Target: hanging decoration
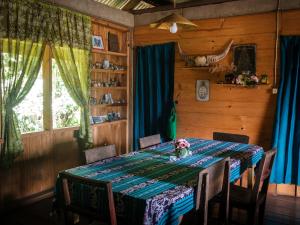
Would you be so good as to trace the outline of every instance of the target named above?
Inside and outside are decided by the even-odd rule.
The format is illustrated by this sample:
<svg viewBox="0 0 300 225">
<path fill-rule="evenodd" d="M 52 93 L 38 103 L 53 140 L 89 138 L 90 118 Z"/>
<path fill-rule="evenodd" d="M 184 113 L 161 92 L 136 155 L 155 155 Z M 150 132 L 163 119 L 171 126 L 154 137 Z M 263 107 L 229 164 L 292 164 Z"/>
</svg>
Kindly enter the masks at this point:
<svg viewBox="0 0 300 225">
<path fill-rule="evenodd" d="M 180 46 L 179 41 L 178 43 L 178 47 L 181 58 L 186 62 L 186 66 L 191 67 L 207 67 L 211 65 L 224 59 L 227 55 L 233 43 L 233 41 L 232 39 L 226 48 L 221 54 L 215 55 L 206 55 L 208 56 L 202 55 L 198 56 L 192 55 L 188 55 L 183 52 Z"/>
<path fill-rule="evenodd" d="M 171 33 L 175 33 L 179 30 L 194 30 L 198 28 L 198 26 L 194 23 L 187 19 L 181 15 L 174 13 L 172 13 L 172 14 L 166 17 L 161 19 L 158 21 L 149 25 L 151 26 L 149 27 L 153 28 L 165 30 L 169 30 Z M 176 7 L 176 1 L 174 0 L 174 10 Z"/>
</svg>

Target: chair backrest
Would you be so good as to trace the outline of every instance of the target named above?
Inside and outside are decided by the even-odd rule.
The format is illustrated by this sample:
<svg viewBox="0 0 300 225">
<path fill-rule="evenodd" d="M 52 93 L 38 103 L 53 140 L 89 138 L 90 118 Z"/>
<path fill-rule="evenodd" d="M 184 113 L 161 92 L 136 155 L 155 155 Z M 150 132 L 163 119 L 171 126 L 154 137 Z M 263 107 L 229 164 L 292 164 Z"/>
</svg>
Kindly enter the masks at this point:
<svg viewBox="0 0 300 225">
<path fill-rule="evenodd" d="M 92 217 L 95 219 L 99 219 L 100 222 L 108 222 L 112 225 L 117 225 L 117 222 L 115 208 L 111 183 L 109 182 L 100 181 L 82 177 L 74 175 L 65 171 L 58 174 L 61 180 L 62 188 L 64 199 L 64 209 L 70 211 L 87 216 Z M 70 185 L 85 185 L 92 189 L 95 189 L 103 192 L 104 193 L 100 195 L 103 201 L 104 202 L 108 204 L 109 217 L 109 221 L 105 221 L 104 216 L 102 219 L 101 216 L 102 212 L 92 211 L 88 209 L 84 206 L 75 202 L 73 203 L 72 199 L 71 194 Z M 98 200 L 98 201 L 103 202 L 99 200 Z M 99 207 L 102 208 L 104 207 Z"/>
<path fill-rule="evenodd" d="M 224 220 L 228 222 L 229 212 L 229 200 L 230 178 L 230 158 L 226 158 L 218 162 L 201 171 L 198 176 L 198 182 L 196 196 L 196 204 L 197 220 L 197 224 L 206 225 L 207 223 L 208 205 L 208 201 L 214 197 L 220 194 L 221 200 L 220 211 L 222 216 Z"/>
<path fill-rule="evenodd" d="M 116 150 L 115 145 L 107 145 L 109 146 L 104 146 L 98 147 L 91 149 L 85 150 L 84 152 L 87 165 L 89 163 L 90 163 L 104 159 L 109 158 L 116 156 Z"/>
<path fill-rule="evenodd" d="M 248 144 L 249 142 L 249 136 L 245 135 L 235 134 L 227 133 L 217 132 L 213 132 L 213 140 L 226 141 L 230 142 L 234 142 Z"/>
<path fill-rule="evenodd" d="M 269 181 L 272 169 L 275 156 L 277 152 L 277 150 L 275 149 L 273 149 L 266 152 L 265 153 L 260 162 L 257 174 L 255 178 L 255 183 L 252 192 L 252 199 L 251 197 L 252 202 L 256 202 L 258 198 L 260 192 L 264 194 L 267 194 L 269 183 Z"/>
<path fill-rule="evenodd" d="M 147 136 L 139 139 L 140 147 L 142 149 L 144 149 L 161 143 L 161 139 L 160 134 L 156 134 L 156 135 Z"/>
</svg>

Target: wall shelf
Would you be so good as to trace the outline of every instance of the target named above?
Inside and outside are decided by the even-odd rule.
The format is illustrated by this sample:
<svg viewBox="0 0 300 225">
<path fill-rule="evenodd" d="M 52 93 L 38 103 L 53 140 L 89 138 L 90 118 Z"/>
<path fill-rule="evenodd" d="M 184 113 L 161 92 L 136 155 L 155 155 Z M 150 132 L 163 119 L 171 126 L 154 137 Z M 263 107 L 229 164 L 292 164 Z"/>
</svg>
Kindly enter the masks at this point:
<svg viewBox="0 0 300 225">
<path fill-rule="evenodd" d="M 119 86 L 121 87 L 91 87 L 91 90 L 127 90 L 127 87 L 123 86 Z"/>
<path fill-rule="evenodd" d="M 92 127 L 98 127 L 110 125 L 124 123 L 128 122 L 127 121 L 127 119 L 122 119 L 118 120 L 109 122 L 105 122 L 97 124 L 92 124 Z"/>
<path fill-rule="evenodd" d="M 100 54 L 109 55 L 116 56 L 127 57 L 127 53 L 116 52 L 106 51 L 101 50 L 97 49 L 92 49 L 92 53 Z"/>
<path fill-rule="evenodd" d="M 99 73 L 107 73 L 122 74 L 127 74 L 127 70 L 115 70 L 101 69 L 92 69 L 92 72 Z"/>
<path fill-rule="evenodd" d="M 110 94 L 113 100 L 121 100 L 127 103 L 111 104 L 103 104 L 89 105 L 91 116 L 104 116 L 109 114 L 107 113 L 116 113 L 118 116 L 114 118 L 123 118 L 119 120 L 97 124 L 94 124 L 93 127 L 101 127 L 101 129 L 95 129 L 93 143 L 98 146 L 105 144 L 103 143 L 112 144 L 116 146 L 118 154 L 123 154 L 128 153 L 130 149 L 131 131 L 132 129 L 130 128 L 132 119 L 131 116 L 131 100 L 132 98 L 130 90 L 132 80 L 129 74 L 131 73 L 130 48 L 130 44 L 132 41 L 132 36 L 131 31 L 128 27 L 124 27 L 105 21 L 97 19 L 93 19 L 92 24 L 92 34 L 102 38 L 103 46 L 104 49 L 91 48 L 91 61 L 94 67 L 90 72 L 90 96 L 98 101 L 103 98 L 104 94 Z M 112 52 L 109 44 L 109 32 L 118 37 L 118 52 Z M 104 60 L 108 60 L 110 65 L 118 66 L 104 69 L 98 65 L 103 63 Z M 121 86 L 107 87 L 98 87 L 95 85 L 106 84 L 110 83 Z M 113 124 L 118 124 L 114 126 L 109 126 Z M 118 69 L 120 70 L 114 70 L 113 68 Z"/>
<path fill-rule="evenodd" d="M 176 69 L 193 70 L 208 70 L 211 68 L 207 66 L 208 67 L 202 66 L 198 66 L 200 67 L 177 67 Z"/>
<path fill-rule="evenodd" d="M 89 105 L 92 107 L 101 107 L 99 108 L 104 107 L 102 108 L 109 107 L 118 107 L 127 106 L 127 103 L 122 103 L 118 104 L 103 104 Z"/>
<path fill-rule="evenodd" d="M 271 87 L 270 84 L 262 84 L 250 85 L 246 85 L 232 84 L 220 83 L 216 83 L 216 85 L 225 87 L 234 88 L 259 88 L 261 87 L 266 88 Z"/>
</svg>

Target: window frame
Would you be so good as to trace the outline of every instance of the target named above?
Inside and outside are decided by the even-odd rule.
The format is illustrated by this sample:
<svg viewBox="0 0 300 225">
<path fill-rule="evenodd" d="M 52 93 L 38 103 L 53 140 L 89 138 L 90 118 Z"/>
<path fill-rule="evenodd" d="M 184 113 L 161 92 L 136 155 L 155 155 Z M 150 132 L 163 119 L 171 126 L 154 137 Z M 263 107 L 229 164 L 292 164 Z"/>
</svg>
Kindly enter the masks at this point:
<svg viewBox="0 0 300 225">
<path fill-rule="evenodd" d="M 53 128 L 52 101 L 52 93 L 53 89 L 52 76 L 52 61 L 53 57 L 50 46 L 46 45 L 43 57 L 42 63 L 42 67 L 43 89 L 43 130 L 39 131 L 35 131 L 23 133 L 20 135 L 25 136 L 29 136 L 41 133 L 46 133 L 50 131 L 60 131 L 72 129 L 77 130 L 79 129 L 79 126 L 72 126 L 60 128 Z"/>
</svg>

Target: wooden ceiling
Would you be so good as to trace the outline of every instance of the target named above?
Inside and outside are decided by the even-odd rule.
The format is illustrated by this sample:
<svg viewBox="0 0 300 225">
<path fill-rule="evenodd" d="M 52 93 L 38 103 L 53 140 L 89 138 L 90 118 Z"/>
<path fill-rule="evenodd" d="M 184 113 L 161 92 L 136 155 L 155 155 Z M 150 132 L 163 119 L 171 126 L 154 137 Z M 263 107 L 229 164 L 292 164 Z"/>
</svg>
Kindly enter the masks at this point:
<svg viewBox="0 0 300 225">
<path fill-rule="evenodd" d="M 134 14 L 139 14 L 152 12 L 169 10 L 174 9 L 174 4 L 173 0 L 94 0 L 100 3 L 105 4 L 111 7 L 117 8 L 126 11 L 128 11 Z M 218 4 L 226 2 L 237 1 L 235 0 L 176 0 L 176 9 L 198 6 L 200 6 L 214 4 Z"/>
</svg>

